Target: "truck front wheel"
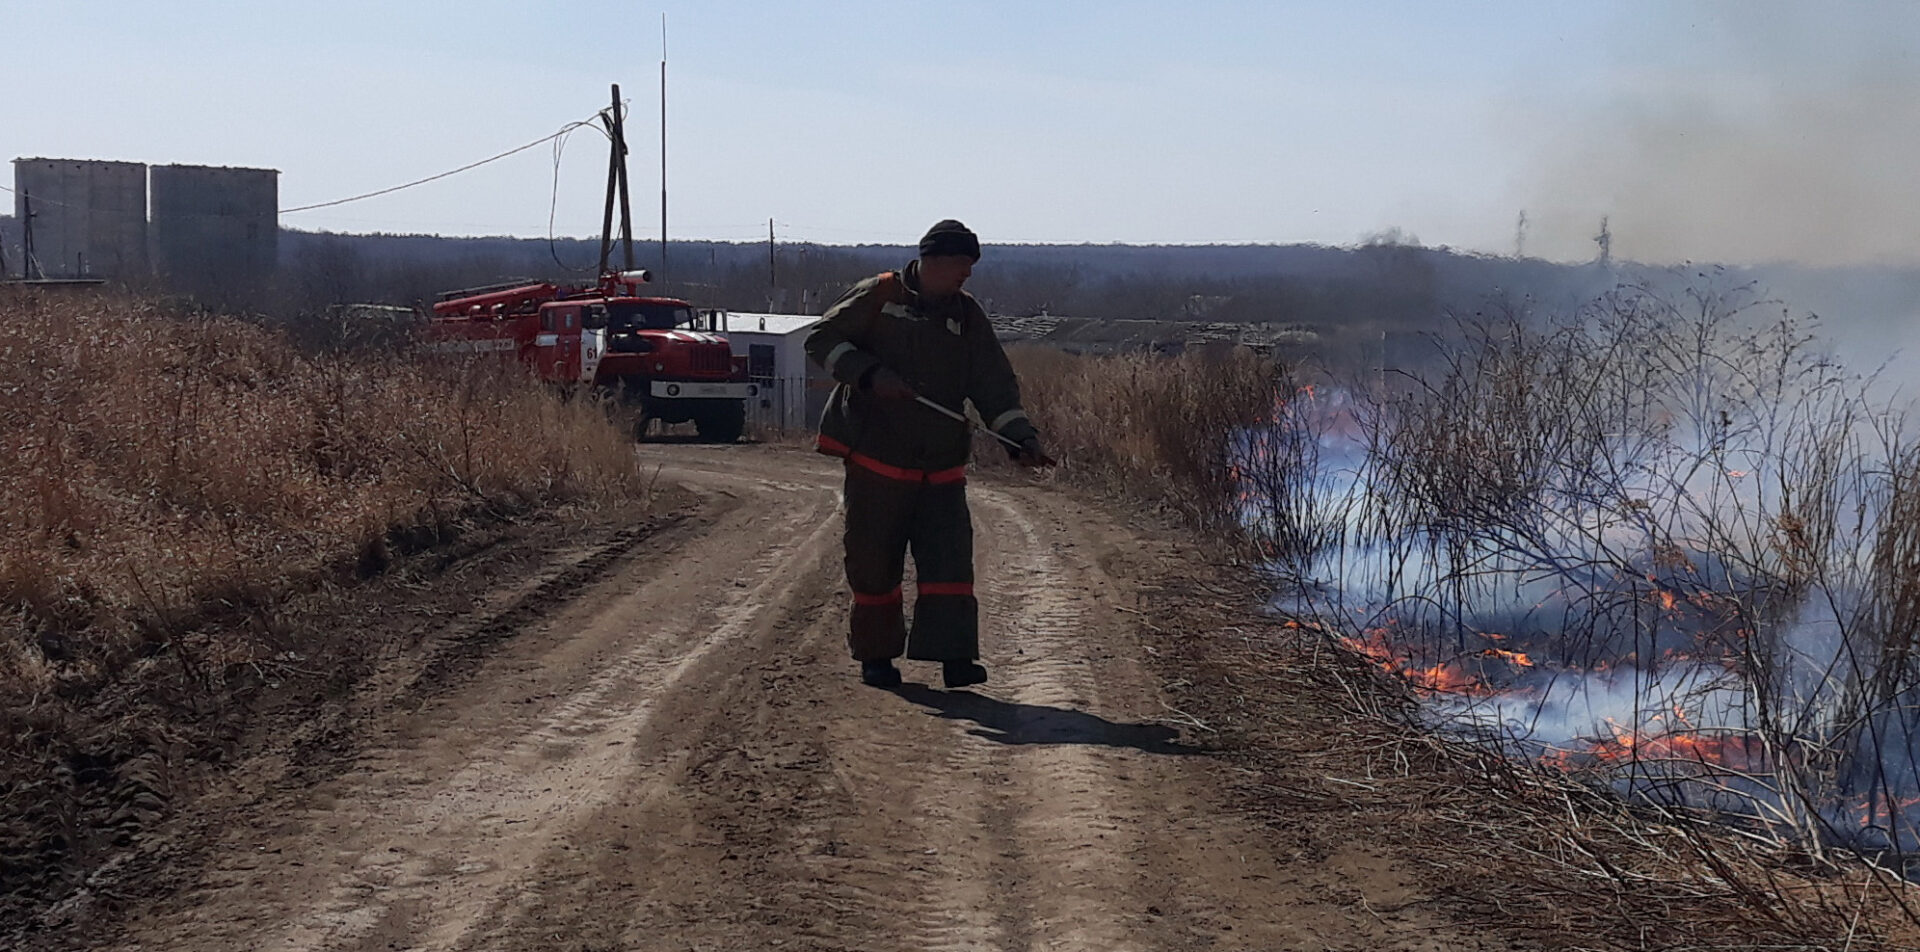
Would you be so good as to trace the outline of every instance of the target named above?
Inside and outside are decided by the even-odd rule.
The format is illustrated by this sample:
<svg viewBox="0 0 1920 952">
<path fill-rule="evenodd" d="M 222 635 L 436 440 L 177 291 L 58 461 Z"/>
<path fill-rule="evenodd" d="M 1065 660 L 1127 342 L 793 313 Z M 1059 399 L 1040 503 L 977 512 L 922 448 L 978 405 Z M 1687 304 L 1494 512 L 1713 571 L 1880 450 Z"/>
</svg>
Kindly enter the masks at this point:
<svg viewBox="0 0 1920 952">
<path fill-rule="evenodd" d="M 695 416 L 696 429 L 703 439 L 723 443 L 733 443 L 743 435 L 745 427 L 745 402 L 728 402 L 708 409 Z"/>
</svg>

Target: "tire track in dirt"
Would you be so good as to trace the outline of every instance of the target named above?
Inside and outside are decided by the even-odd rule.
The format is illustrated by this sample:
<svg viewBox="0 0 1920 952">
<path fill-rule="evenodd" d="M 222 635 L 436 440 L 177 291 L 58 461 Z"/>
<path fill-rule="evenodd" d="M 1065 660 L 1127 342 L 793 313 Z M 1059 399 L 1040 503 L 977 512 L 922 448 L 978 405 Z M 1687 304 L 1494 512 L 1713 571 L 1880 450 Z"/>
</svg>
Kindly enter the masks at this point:
<svg viewBox="0 0 1920 952">
<path fill-rule="evenodd" d="M 646 800 L 627 798 L 609 807 L 586 828 L 619 832 L 598 842 L 583 840 L 538 875 L 562 884 L 500 929 L 508 948 L 538 948 L 541 935 L 588 935 L 590 947 L 633 949 L 760 948 L 776 937 L 786 948 L 973 949 L 1006 947 L 999 922 L 995 855 L 973 847 L 987 803 L 941 780 L 962 766 L 947 724 L 922 717 L 904 717 L 899 698 L 859 686 L 844 647 L 845 597 L 837 543 L 821 554 L 808 581 L 732 678 L 711 684 L 707 708 L 689 730 L 656 740 L 691 752 L 677 788 Z M 798 455 L 788 457 L 783 472 L 814 477 L 811 490 L 838 493 L 839 464 Z M 837 542 L 841 524 L 835 518 L 822 528 Z M 721 476 L 694 463 L 687 470 L 701 476 Z"/>
<path fill-rule="evenodd" d="M 1015 654 L 1004 678 L 1021 710 L 1004 732 L 1024 767 L 1009 793 L 1031 806 L 1020 814 L 1020 836 L 1038 862 L 1053 862 L 1050 874 L 1025 877 L 1050 886 L 1038 893 L 1040 946 L 1084 949 L 1291 948 L 1300 938 L 1285 924 L 1294 910 L 1248 893 L 1278 865 L 1259 832 L 1207 808 L 1202 781 L 1212 765 L 1170 725 L 1159 680 L 1143 667 L 1137 599 L 1103 565 L 1139 542 L 1123 530 L 1042 489 L 1017 487 L 982 495 L 985 537 L 1006 594 L 988 601 L 989 614 Z"/>
<path fill-rule="evenodd" d="M 1017 707 L 1013 718 L 1001 725 L 1004 752 L 976 743 L 966 747 L 978 756 L 998 754 L 1011 760 L 1008 782 L 995 786 L 1025 864 L 1046 864 L 1045 875 L 1032 869 L 1026 881 L 1042 886 L 1027 897 L 1034 914 L 1031 928 L 1040 946 L 1128 951 L 1138 949 L 1135 901 L 1140 891 L 1133 867 L 1139 846 L 1137 812 L 1118 792 L 1123 762 L 1149 755 L 1113 746 L 1107 723 L 1079 713 L 1107 709 L 1088 649 L 1093 630 L 1114 631 L 1116 596 L 1104 579 L 1059 555 L 1060 536 L 1046 537 L 1008 492 L 985 491 L 974 494 L 981 517 L 987 596 L 983 600 L 983 625 L 1018 653 L 998 668 L 1000 694 Z"/>
<path fill-rule="evenodd" d="M 707 655 L 739 639 L 767 606 L 784 603 L 798 580 L 784 563 L 792 550 L 816 554 L 823 546 L 827 513 L 819 506 L 799 510 L 793 534 L 803 542 L 772 544 L 750 574 L 761 579 L 708 615 L 697 616 L 687 627 L 661 625 L 641 648 L 607 666 L 588 686 L 557 706 L 553 715 L 510 752 L 508 760 L 525 762 L 532 753 L 546 759 L 564 758 L 568 768 L 518 776 L 504 797 L 536 800 L 532 790 L 561 791 L 560 802 L 542 806 L 566 811 L 569 830 L 613 794 L 612 783 L 629 777 L 626 765 L 633 757 L 624 747 L 632 738 L 644 736 L 660 700 L 677 689 L 682 679 Z M 466 948 L 487 937 L 473 927 L 499 917 L 502 894 L 514 892 L 523 875 L 552 845 L 555 831 L 536 825 L 520 836 L 510 838 L 503 824 L 495 823 L 486 847 L 503 874 L 484 884 L 485 899 L 470 897 L 420 944 L 428 948 Z M 643 798 L 670 778 L 672 770 L 655 770 L 641 788 Z M 502 790 L 481 788 L 483 795 L 500 799 Z M 809 533 L 803 528 L 809 520 L 820 526 Z M 509 902 L 525 901 L 515 894 Z"/>
<path fill-rule="evenodd" d="M 982 595 L 996 682 L 983 692 L 942 692 L 912 682 L 897 695 L 858 687 L 843 646 L 844 597 L 836 565 L 822 572 L 819 594 L 754 670 L 762 678 L 714 699 L 731 712 L 704 725 L 682 788 L 658 802 L 610 812 L 593 826 L 622 829 L 617 859 L 599 861 L 592 876 L 555 867 L 540 874 L 573 883 L 511 932 L 523 948 L 538 934 L 592 935 L 610 948 L 757 948 L 776 935 L 792 948 L 900 950 L 914 949 L 1137 948 L 1146 915 L 1138 869 L 1152 860 L 1135 830 L 1141 810 L 1121 791 L 1141 762 L 1176 750 L 1166 726 L 1117 724 L 1101 718 L 1100 664 L 1120 654 L 1111 646 L 1088 651 L 1102 625 L 1117 624 L 1117 594 L 1094 565 L 1058 554 L 1079 543 L 1020 514 L 1029 501 L 984 486 L 974 491 L 982 526 Z M 655 883 L 625 897 L 639 912 L 615 909 L 594 884 L 642 879 L 649 868 L 685 871 L 681 890 Z M 1158 695 L 1137 669 L 1113 690 Z M 935 670 L 908 663 L 909 682 Z"/>
</svg>

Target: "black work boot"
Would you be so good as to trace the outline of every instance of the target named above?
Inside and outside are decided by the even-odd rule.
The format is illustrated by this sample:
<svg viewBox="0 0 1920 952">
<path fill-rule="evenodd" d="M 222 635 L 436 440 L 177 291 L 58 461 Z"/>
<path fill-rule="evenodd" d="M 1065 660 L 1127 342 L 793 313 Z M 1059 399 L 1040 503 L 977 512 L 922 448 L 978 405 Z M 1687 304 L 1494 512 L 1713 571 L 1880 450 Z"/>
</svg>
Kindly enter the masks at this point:
<svg viewBox="0 0 1920 952">
<path fill-rule="evenodd" d="M 861 662 L 861 680 L 865 685 L 882 688 L 898 687 L 902 682 L 901 673 L 891 660 L 882 659 Z"/>
<path fill-rule="evenodd" d="M 943 682 L 947 688 L 958 688 L 985 683 L 988 679 L 987 670 L 981 665 L 973 661 L 965 660 L 948 660 L 943 663 Z"/>
</svg>

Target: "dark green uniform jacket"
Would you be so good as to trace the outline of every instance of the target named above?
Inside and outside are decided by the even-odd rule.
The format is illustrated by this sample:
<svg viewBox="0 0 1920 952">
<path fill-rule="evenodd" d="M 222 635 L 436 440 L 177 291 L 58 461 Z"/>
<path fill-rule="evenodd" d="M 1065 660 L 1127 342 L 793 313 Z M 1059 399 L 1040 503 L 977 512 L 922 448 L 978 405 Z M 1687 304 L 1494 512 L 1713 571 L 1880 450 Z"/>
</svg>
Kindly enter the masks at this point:
<svg viewBox="0 0 1920 952">
<path fill-rule="evenodd" d="M 980 304 L 964 291 L 940 302 L 923 299 L 918 292 L 918 261 L 902 272 L 888 272 L 860 282 L 831 307 L 805 340 L 806 353 L 837 380 L 820 424 L 820 449 L 835 455 L 855 454 L 888 466 L 933 473 L 965 465 L 972 441 L 967 426 L 913 401 L 883 400 L 862 388 L 863 377 L 880 365 L 892 369 L 920 394 L 951 409 L 962 410 L 963 401 L 971 401 L 983 423 L 1016 442 L 1037 434 L 1020 405 L 1018 381 Z"/>
</svg>

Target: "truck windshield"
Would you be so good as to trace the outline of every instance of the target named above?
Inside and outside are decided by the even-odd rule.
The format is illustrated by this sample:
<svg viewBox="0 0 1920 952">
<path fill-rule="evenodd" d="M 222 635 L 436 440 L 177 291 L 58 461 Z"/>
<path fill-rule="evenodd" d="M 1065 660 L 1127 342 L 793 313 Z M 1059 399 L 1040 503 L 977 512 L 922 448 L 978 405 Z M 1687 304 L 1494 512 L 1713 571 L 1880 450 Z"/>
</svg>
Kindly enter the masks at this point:
<svg viewBox="0 0 1920 952">
<path fill-rule="evenodd" d="M 690 325 L 695 317 L 691 306 L 638 302 L 617 302 L 609 305 L 610 328 L 615 330 L 630 329 L 668 329 Z"/>
</svg>

